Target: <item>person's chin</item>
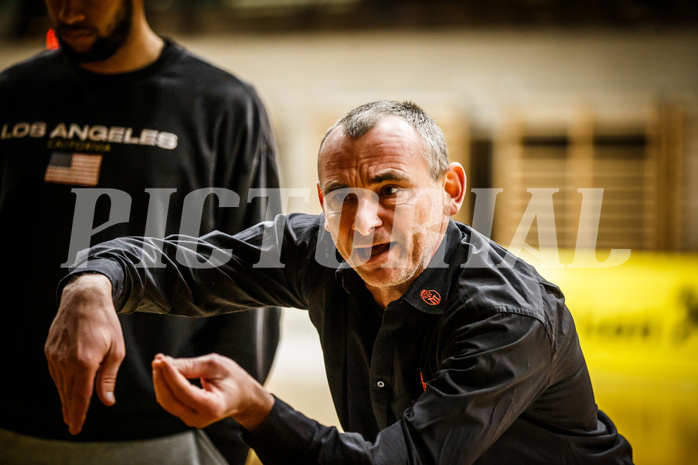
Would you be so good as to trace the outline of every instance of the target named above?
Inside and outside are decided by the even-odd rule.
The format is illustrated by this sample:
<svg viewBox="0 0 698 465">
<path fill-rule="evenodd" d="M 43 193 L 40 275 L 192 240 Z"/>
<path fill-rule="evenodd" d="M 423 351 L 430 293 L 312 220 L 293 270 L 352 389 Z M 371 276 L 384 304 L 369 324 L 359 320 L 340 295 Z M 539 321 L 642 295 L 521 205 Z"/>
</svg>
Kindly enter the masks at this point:
<svg viewBox="0 0 698 465">
<path fill-rule="evenodd" d="M 405 268 L 404 263 L 391 263 L 387 260 L 382 260 L 362 265 L 357 268 L 357 272 L 367 284 L 379 287 L 389 286 L 400 283 L 404 280 L 404 276 L 409 274 Z"/>
</svg>

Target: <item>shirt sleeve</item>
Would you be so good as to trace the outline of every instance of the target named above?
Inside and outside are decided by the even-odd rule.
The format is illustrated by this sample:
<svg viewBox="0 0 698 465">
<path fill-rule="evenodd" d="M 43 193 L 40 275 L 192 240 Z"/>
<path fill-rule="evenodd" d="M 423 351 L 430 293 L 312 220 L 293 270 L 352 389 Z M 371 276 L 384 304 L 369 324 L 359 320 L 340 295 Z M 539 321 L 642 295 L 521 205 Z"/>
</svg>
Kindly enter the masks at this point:
<svg viewBox="0 0 698 465">
<path fill-rule="evenodd" d="M 273 222 L 261 223 L 235 235 L 215 231 L 199 238 L 179 235 L 170 236 L 164 239 L 133 237 L 125 237 L 105 242 L 80 253 L 71 271 L 59 284 L 58 293 L 77 274 L 92 272 L 104 274 L 112 283 L 114 303 L 118 313 L 142 312 L 194 316 L 211 316 L 268 306 L 307 308 L 299 277 L 308 273 L 313 261 L 299 259 L 315 247 L 305 241 L 316 234 L 305 234 L 310 229 L 320 229 L 318 217 L 307 215 L 278 215 Z"/>
<path fill-rule="evenodd" d="M 543 325 L 533 318 L 513 313 L 494 312 L 473 323 L 457 328 L 444 351 L 441 368 L 428 383 L 425 391 L 412 408 L 406 410 L 402 419 L 379 433 L 376 440 L 370 443 L 356 433 L 340 433 L 335 428 L 323 426 L 299 413 L 278 399 L 266 423 L 253 434 L 245 432 L 244 439 L 267 464 L 300 463 L 327 464 L 415 464 L 466 465 L 474 463 L 533 401 L 548 384 L 551 355 L 550 343 Z"/>
</svg>

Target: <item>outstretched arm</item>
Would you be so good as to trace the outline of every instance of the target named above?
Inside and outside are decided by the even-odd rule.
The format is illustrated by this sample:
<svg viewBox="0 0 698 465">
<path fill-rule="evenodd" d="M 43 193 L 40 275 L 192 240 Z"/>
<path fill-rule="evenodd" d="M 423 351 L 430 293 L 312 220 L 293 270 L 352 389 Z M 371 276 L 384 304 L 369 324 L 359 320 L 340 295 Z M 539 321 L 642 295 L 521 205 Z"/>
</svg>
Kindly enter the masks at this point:
<svg viewBox="0 0 698 465">
<path fill-rule="evenodd" d="M 81 430 L 87 413 L 94 386 L 101 401 L 107 405 L 115 404 L 114 389 L 118 369 L 125 355 L 125 349 L 122 331 L 112 300 L 111 283 L 103 274 L 85 274 L 77 277 L 63 288 L 58 312 L 51 326 L 45 346 L 45 351 L 51 375 L 58 389 L 62 404 L 64 421 L 72 434 L 78 434 Z"/>
<path fill-rule="evenodd" d="M 268 393 L 233 362 L 217 355 L 194 359 L 176 359 L 160 356 L 153 363 L 153 376 L 159 403 L 168 411 L 184 420 L 188 425 L 201 427 L 227 416 L 233 417 L 246 428 L 243 438 L 266 464 L 294 463 L 387 465 L 397 463 L 459 465 L 475 463 L 501 436 L 547 384 L 550 353 L 548 336 L 542 324 L 531 317 L 495 313 L 483 318 L 482 323 L 455 330 L 450 337 L 440 369 L 414 405 L 406 410 L 400 420 L 385 428 L 372 441 L 355 432 L 340 432 L 336 428 L 319 424 Z M 197 387 L 188 382 L 192 378 L 200 378 L 202 388 Z"/>
<path fill-rule="evenodd" d="M 62 295 L 58 312 L 50 330 L 45 347 L 51 373 L 62 400 L 64 419 L 73 434 L 79 433 L 84 421 L 94 385 L 102 402 L 108 405 L 114 403 L 114 386 L 117 372 L 125 353 L 123 337 L 115 309 L 122 313 L 139 311 L 197 316 L 206 316 L 267 306 L 308 308 L 298 275 L 308 275 L 308 266 L 301 266 L 306 255 L 313 256 L 312 232 L 319 228 L 319 216 L 297 215 L 290 218 L 278 216 L 274 223 L 262 223 L 234 236 L 217 231 L 199 239 L 185 236 L 173 236 L 165 240 L 129 237 L 116 239 L 93 247 L 75 265 L 70 274 L 60 283 Z M 268 254 L 289 265 L 265 267 L 256 265 Z M 313 276 L 323 272 L 326 268 L 315 266 Z M 212 263 L 227 255 L 228 260 Z M 288 244 L 282 252 L 281 243 Z"/>
<path fill-rule="evenodd" d="M 158 403 L 166 410 L 184 421 L 188 426 L 202 428 L 226 417 L 231 417 L 249 431 L 253 431 L 263 424 L 274 404 L 274 398 L 264 387 L 231 359 L 215 354 L 192 358 L 175 359 L 158 353 L 152 364 L 154 387 Z M 200 378 L 201 388 L 192 384 L 187 379 Z"/>
</svg>

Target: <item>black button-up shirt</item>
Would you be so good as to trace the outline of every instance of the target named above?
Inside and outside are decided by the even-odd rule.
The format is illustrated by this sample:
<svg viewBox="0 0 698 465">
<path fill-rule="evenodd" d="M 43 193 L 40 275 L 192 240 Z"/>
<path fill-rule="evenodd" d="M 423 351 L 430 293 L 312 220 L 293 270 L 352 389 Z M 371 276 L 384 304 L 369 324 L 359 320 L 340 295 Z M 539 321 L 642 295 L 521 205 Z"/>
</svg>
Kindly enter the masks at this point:
<svg viewBox="0 0 698 465">
<path fill-rule="evenodd" d="M 358 275 L 339 258 L 320 216 L 290 215 L 232 236 L 216 232 L 199 239 L 172 237 L 164 241 L 121 239 L 90 249 L 89 264 L 82 263 L 77 271 L 98 271 L 108 276 L 113 283 L 117 306 L 122 312 L 145 311 L 191 315 L 208 315 L 260 306 L 282 306 L 306 309 L 320 336 L 333 403 L 345 433 L 317 424 L 278 399 L 263 428 L 244 438 L 265 463 L 479 464 L 632 464 L 630 446 L 595 404 L 591 383 L 572 319 L 559 289 L 539 276 L 533 268 L 466 225 L 451 221 L 436 256 L 403 296 L 381 311 Z M 137 267 L 143 257 L 161 257 L 165 267 Z M 228 253 L 233 256 L 221 266 L 207 266 L 205 260 Z"/>
</svg>

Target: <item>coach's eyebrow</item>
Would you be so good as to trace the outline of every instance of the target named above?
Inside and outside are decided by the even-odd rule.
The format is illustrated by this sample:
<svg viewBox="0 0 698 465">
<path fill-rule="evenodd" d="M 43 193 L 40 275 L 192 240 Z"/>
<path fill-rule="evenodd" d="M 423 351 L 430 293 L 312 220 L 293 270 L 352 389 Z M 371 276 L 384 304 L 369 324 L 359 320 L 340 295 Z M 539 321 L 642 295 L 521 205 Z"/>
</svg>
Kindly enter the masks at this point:
<svg viewBox="0 0 698 465">
<path fill-rule="evenodd" d="M 388 170 L 378 174 L 369 180 L 369 184 L 379 184 L 383 182 L 390 181 L 403 181 L 407 179 L 407 177 L 403 172 L 396 170 Z"/>
<path fill-rule="evenodd" d="M 322 188 L 322 190 L 323 194 L 327 195 L 329 193 L 336 190 L 343 189 L 349 187 L 345 184 L 337 181 L 332 181 Z"/>
<path fill-rule="evenodd" d="M 396 170 L 385 170 L 370 178 L 368 183 L 369 185 L 382 183 L 388 181 L 404 181 L 408 179 L 402 171 Z M 344 183 L 337 181 L 330 181 L 326 186 L 322 187 L 322 192 L 326 195 L 333 191 L 350 187 Z"/>
</svg>

